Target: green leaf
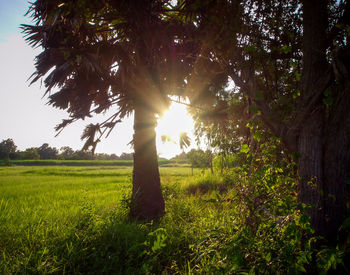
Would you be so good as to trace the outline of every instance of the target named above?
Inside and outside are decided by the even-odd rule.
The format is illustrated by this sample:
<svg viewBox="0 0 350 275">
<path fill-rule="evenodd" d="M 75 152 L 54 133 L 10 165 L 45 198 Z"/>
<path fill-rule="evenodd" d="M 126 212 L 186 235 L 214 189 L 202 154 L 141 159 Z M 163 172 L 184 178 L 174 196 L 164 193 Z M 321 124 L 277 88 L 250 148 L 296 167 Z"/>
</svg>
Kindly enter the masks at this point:
<svg viewBox="0 0 350 275">
<path fill-rule="evenodd" d="M 267 262 L 270 262 L 271 260 L 271 253 L 268 253 L 265 258 Z"/>
<path fill-rule="evenodd" d="M 259 142 L 260 142 L 262 137 L 261 132 L 257 131 L 253 134 L 253 138 Z"/>
<path fill-rule="evenodd" d="M 248 154 L 250 150 L 249 146 L 247 144 L 243 144 L 240 150 L 241 154 L 242 153 Z"/>
</svg>

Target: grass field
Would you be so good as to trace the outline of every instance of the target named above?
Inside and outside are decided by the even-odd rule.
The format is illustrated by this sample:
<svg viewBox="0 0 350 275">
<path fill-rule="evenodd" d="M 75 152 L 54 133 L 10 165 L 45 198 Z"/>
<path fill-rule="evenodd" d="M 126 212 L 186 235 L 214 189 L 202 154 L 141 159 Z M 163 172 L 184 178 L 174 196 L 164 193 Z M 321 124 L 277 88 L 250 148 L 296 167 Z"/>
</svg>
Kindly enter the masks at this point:
<svg viewBox="0 0 350 275">
<path fill-rule="evenodd" d="M 297 274 L 303 271 L 310 258 L 310 249 L 302 245 L 300 231 L 309 229 L 308 220 L 294 205 L 289 191 L 278 186 L 289 184 L 287 179 L 277 171 L 274 177 L 268 177 L 266 181 L 247 181 L 239 171 L 231 171 L 226 175 L 215 175 L 195 169 L 192 177 L 190 167 L 160 167 L 163 194 L 166 202 L 166 214 L 159 221 L 147 223 L 129 221 L 128 210 L 130 200 L 132 167 L 124 166 L 61 166 L 22 166 L 0 167 L 0 274 L 220 274 Z M 257 200 L 262 200 L 265 195 L 268 200 L 263 204 L 256 205 Z M 254 195 L 251 191 L 258 188 L 262 190 Z"/>
<path fill-rule="evenodd" d="M 189 182 L 191 172 L 191 168 L 160 168 L 164 194 L 167 204 L 167 215 L 157 224 L 132 223 L 128 220 L 127 207 L 131 190 L 131 167 L 114 167 L 108 166 L 94 167 L 76 167 L 58 166 L 29 167 L 14 166 L 0 168 L 0 273 L 71 273 L 94 274 L 102 272 L 121 273 L 143 273 L 147 271 L 172 270 L 188 270 L 190 265 L 184 254 L 174 255 L 179 245 L 188 252 L 194 237 L 201 228 L 193 228 L 193 223 L 196 219 L 195 212 L 202 211 L 202 206 L 195 207 L 183 198 L 179 198 L 181 185 Z M 165 253 L 165 246 L 169 246 L 168 253 Z M 163 260 L 159 261 L 161 251 Z"/>
</svg>

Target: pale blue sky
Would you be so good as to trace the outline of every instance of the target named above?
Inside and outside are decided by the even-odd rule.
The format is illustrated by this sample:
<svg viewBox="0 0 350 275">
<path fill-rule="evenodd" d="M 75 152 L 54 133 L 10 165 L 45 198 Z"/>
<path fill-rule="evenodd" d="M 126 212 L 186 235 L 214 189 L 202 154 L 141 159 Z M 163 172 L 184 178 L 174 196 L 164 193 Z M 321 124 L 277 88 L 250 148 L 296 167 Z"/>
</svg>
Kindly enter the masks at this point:
<svg viewBox="0 0 350 275">
<path fill-rule="evenodd" d="M 15 33 L 19 31 L 19 24 L 31 22 L 29 18 L 24 19 L 23 15 L 27 12 L 27 0 L 0 0 L 0 42 L 5 41 L 7 37 L 11 36 Z"/>
<path fill-rule="evenodd" d="M 34 56 L 39 53 L 40 49 L 35 50 L 26 45 L 19 27 L 21 23 L 30 23 L 30 18 L 23 17 L 29 6 L 27 0 L 0 0 L 0 117 L 0 140 L 12 138 L 20 150 L 32 147 L 37 147 L 46 142 L 55 147 L 69 146 L 76 150 L 82 148 L 83 144 L 80 138 L 84 126 L 92 122 L 97 122 L 96 117 L 90 120 L 80 121 L 68 127 L 56 138 L 54 128 L 62 119 L 67 118 L 67 113 L 46 105 L 47 99 L 42 97 L 44 90 L 38 83 L 28 87 L 27 79 L 34 72 Z M 157 143 L 158 152 L 161 156 L 170 157 L 180 152 L 177 144 L 162 144 L 159 136 L 163 134 L 176 135 L 180 130 L 189 132 L 193 129 L 192 120 L 185 116 L 186 111 L 184 106 L 180 105 L 175 108 L 174 112 L 167 115 L 171 122 L 160 122 Z M 115 153 L 119 155 L 123 152 L 131 152 L 132 148 L 127 145 L 133 137 L 132 117 L 118 125 L 110 136 L 98 145 L 96 152 Z M 179 118 L 179 111 L 183 114 L 184 118 Z M 171 128 L 167 129 L 165 125 L 171 124 Z"/>
</svg>

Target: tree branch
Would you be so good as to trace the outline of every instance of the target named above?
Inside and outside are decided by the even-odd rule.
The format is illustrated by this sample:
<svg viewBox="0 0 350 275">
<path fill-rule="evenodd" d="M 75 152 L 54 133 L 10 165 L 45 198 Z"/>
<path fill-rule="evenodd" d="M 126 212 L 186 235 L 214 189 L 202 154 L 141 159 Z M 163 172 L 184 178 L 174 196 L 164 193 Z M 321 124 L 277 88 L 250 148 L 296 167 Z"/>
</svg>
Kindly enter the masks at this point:
<svg viewBox="0 0 350 275">
<path fill-rule="evenodd" d="M 290 127 L 286 124 L 276 120 L 273 115 L 272 111 L 265 100 L 256 100 L 255 94 L 258 90 L 258 86 L 255 78 L 252 73 L 247 70 L 242 70 L 242 76 L 239 76 L 231 69 L 229 74 L 233 81 L 245 92 L 251 97 L 254 102 L 258 107 L 261 112 L 261 117 L 264 123 L 271 131 L 274 135 L 282 140 L 290 152 L 294 152 L 297 148 L 296 135 L 296 131 Z"/>
</svg>

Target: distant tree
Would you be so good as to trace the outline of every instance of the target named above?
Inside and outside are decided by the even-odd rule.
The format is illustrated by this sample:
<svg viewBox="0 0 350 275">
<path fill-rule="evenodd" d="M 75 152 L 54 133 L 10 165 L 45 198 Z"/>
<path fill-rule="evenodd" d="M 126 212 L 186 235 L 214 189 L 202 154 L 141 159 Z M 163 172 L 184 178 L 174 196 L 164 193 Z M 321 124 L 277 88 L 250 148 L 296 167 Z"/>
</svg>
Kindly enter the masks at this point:
<svg viewBox="0 0 350 275">
<path fill-rule="evenodd" d="M 113 153 L 113 154 L 110 155 L 110 159 L 113 160 L 118 160 L 119 158 L 117 155 Z"/>
<path fill-rule="evenodd" d="M 95 152 L 94 157 L 94 159 L 99 160 L 109 160 L 110 158 L 109 154 L 103 153 L 98 153 L 96 154 Z"/>
<path fill-rule="evenodd" d="M 120 156 L 119 159 L 122 160 L 133 160 L 133 154 L 131 153 L 127 153 L 123 152 Z"/>
<path fill-rule="evenodd" d="M 58 155 L 59 152 L 58 152 L 57 148 L 53 147 L 50 147 L 48 143 L 44 143 L 43 145 L 38 148 L 37 149 L 38 154 L 39 152 L 40 158 L 41 159 L 57 159 Z"/>
<path fill-rule="evenodd" d="M 9 159 L 14 158 L 14 155 L 16 151 L 17 147 L 12 139 L 8 138 L 9 139 L 3 140 L 0 144 L 0 159 Z"/>
<path fill-rule="evenodd" d="M 213 157 L 213 167 L 220 171 L 221 175 L 225 169 L 232 168 L 238 165 L 239 162 L 238 161 L 239 154 L 229 154 L 220 152 L 220 153 L 215 154 Z"/>
<path fill-rule="evenodd" d="M 206 167 L 209 167 L 211 171 L 212 175 L 214 173 L 213 166 L 213 152 L 209 149 L 204 152 L 204 160 Z"/>
<path fill-rule="evenodd" d="M 181 153 L 177 155 L 172 158 L 174 160 L 186 160 L 187 159 L 187 155 L 184 151 L 182 152 Z"/>
<path fill-rule="evenodd" d="M 192 149 L 187 153 L 187 157 L 191 165 L 192 169 L 192 175 L 193 173 L 193 168 L 211 168 L 212 171 L 212 152 L 208 150 L 206 151 L 204 151 L 200 149 Z"/>
<path fill-rule="evenodd" d="M 83 150 L 78 150 L 76 151 L 75 151 L 71 158 L 73 160 L 93 160 L 94 158 L 94 154 L 91 152 Z"/>
<path fill-rule="evenodd" d="M 67 146 L 64 146 L 60 148 L 60 152 L 59 157 L 61 159 L 67 160 L 72 159 L 74 152 L 74 151 L 71 147 Z"/>
<path fill-rule="evenodd" d="M 117 160 L 120 158 L 115 154 L 99 153 L 98 154 L 94 154 L 94 158 L 98 160 Z"/>
<path fill-rule="evenodd" d="M 40 156 L 37 150 L 37 148 L 31 147 L 32 148 L 27 148 L 26 150 L 19 153 L 19 159 L 28 160 L 36 160 L 40 159 Z"/>
</svg>

